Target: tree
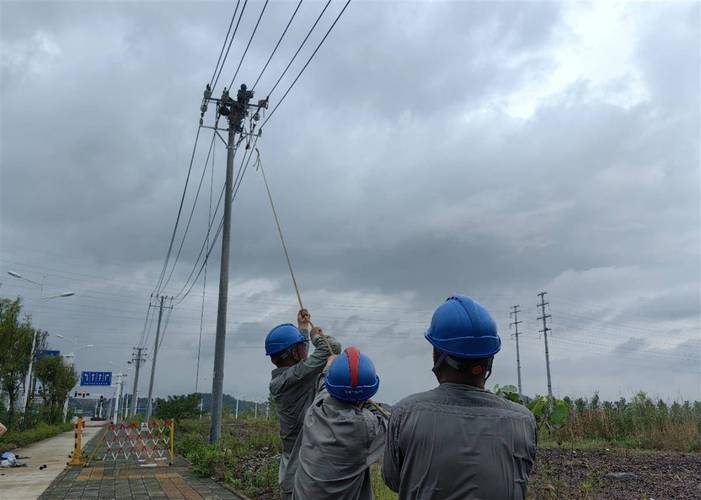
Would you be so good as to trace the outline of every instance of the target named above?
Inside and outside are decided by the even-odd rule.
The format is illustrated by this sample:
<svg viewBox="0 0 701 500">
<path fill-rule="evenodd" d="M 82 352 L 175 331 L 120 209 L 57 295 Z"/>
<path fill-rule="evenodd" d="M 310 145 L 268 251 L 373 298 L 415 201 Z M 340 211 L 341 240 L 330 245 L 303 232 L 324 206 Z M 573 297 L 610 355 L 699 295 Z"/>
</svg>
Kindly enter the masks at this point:
<svg viewBox="0 0 701 500">
<path fill-rule="evenodd" d="M 42 384 L 39 391 L 44 403 L 44 412 L 46 420 L 50 423 L 59 423 L 62 417 L 63 407 L 70 391 L 78 381 L 78 377 L 73 367 L 65 364 L 63 356 L 47 356 L 43 357 L 36 362 L 36 378 Z"/>
<path fill-rule="evenodd" d="M 156 408 L 154 415 L 156 418 L 181 420 L 183 419 L 194 418 L 199 415 L 199 394 L 190 394 L 184 395 L 168 396 L 167 400 L 159 398 L 156 401 Z"/>
<path fill-rule="evenodd" d="M 31 325 L 31 321 L 28 315 L 21 317 L 22 305 L 19 296 L 16 300 L 0 299 L 0 370 L 1 388 L 8 394 L 9 404 L 7 411 L 8 419 L 8 427 L 14 423 L 16 407 L 21 387 L 24 383 L 28 370 L 34 330 Z M 37 332 L 37 344 L 41 345 L 45 342 L 46 332 Z"/>
</svg>

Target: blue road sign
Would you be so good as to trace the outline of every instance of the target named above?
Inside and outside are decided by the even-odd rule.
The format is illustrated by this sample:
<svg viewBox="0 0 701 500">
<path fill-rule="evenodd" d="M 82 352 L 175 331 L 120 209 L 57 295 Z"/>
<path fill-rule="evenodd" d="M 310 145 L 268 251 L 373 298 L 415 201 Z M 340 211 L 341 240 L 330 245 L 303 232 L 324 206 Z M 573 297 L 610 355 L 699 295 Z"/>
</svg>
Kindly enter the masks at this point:
<svg viewBox="0 0 701 500">
<path fill-rule="evenodd" d="M 42 351 L 37 351 L 35 354 L 35 359 L 40 359 L 44 357 L 53 356 L 59 356 L 61 351 L 57 350 L 40 350 Z"/>
<path fill-rule="evenodd" d="M 81 373 L 80 386 L 111 386 L 112 372 L 83 371 Z"/>
</svg>

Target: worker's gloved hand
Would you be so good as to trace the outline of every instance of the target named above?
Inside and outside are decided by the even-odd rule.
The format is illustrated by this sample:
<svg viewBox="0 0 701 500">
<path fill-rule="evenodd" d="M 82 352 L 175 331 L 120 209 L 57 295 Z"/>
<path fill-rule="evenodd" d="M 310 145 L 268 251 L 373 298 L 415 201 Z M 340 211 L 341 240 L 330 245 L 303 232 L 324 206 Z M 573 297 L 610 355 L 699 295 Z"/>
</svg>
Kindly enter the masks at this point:
<svg viewBox="0 0 701 500">
<path fill-rule="evenodd" d="M 297 317 L 298 327 L 301 329 L 307 330 L 310 325 L 310 314 L 305 308 L 299 310 Z"/>
<path fill-rule="evenodd" d="M 322 336 L 324 335 L 322 330 L 321 327 L 316 326 L 314 327 L 313 327 L 310 333 L 310 336 L 312 340 L 316 338 L 318 336 Z"/>
</svg>

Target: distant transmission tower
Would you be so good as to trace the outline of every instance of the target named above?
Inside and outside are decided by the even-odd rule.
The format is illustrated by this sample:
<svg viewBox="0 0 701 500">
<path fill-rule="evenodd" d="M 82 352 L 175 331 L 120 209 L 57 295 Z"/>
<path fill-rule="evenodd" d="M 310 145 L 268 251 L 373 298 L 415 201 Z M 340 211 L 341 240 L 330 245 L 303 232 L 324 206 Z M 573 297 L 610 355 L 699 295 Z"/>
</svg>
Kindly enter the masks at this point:
<svg viewBox="0 0 701 500">
<path fill-rule="evenodd" d="M 538 305 L 541 315 L 536 319 L 543 321 L 543 329 L 538 331 L 543 334 L 545 350 L 546 366 L 547 379 L 548 395 L 551 400 L 553 396 L 552 389 L 548 342 L 548 332 L 552 330 L 547 325 L 547 320 L 552 317 L 550 314 L 546 314 L 545 307 L 550 302 L 545 302 L 544 297 L 548 292 L 543 291 L 537 294 L 541 300 Z"/>
<path fill-rule="evenodd" d="M 515 340 L 516 344 L 517 375 L 519 397 L 523 395 L 522 387 L 521 368 L 520 360 L 519 339 L 520 332 L 519 331 L 519 324 L 523 322 L 518 320 L 518 314 L 520 311 L 520 305 L 514 305 L 509 315 L 514 318 L 509 327 L 513 326 L 516 330 L 512 336 Z"/>
</svg>

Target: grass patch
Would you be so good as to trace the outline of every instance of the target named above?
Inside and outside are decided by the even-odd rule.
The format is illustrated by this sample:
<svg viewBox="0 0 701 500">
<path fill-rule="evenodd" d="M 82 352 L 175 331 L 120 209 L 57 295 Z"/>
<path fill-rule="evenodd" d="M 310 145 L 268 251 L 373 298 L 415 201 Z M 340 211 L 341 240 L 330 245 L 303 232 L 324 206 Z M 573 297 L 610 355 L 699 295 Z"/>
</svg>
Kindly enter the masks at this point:
<svg viewBox="0 0 701 500">
<path fill-rule="evenodd" d="M 226 482 L 249 497 L 262 498 L 278 498 L 278 467 L 281 445 L 278 434 L 277 420 L 254 419 L 225 419 L 222 426 L 222 439 L 218 445 L 207 444 L 210 422 L 207 418 L 181 421 L 177 427 L 175 444 L 177 451 L 193 464 L 193 469 L 196 474 Z"/>
<path fill-rule="evenodd" d="M 60 424 L 52 425 L 41 423 L 34 428 L 21 431 L 9 431 L 0 438 L 0 452 L 9 451 L 19 447 L 23 447 L 35 442 L 43 440 L 73 429 L 73 425 L 69 422 Z"/>
<path fill-rule="evenodd" d="M 398 500 L 398 494 L 390 490 L 383 481 L 381 471 L 379 464 L 374 464 L 371 468 L 372 487 L 375 500 Z"/>
</svg>

